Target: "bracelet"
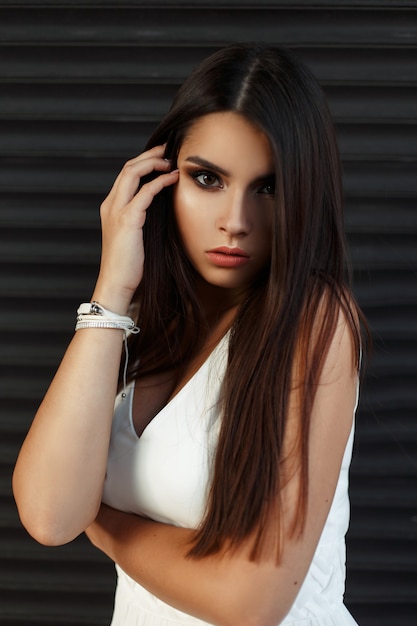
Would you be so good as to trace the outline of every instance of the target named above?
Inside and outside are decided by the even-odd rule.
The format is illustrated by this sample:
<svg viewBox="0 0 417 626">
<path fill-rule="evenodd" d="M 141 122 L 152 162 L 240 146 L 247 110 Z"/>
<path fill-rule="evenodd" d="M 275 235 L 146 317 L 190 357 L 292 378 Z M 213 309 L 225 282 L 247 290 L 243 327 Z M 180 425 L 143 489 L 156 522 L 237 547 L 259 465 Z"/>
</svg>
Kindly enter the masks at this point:
<svg viewBox="0 0 417 626">
<path fill-rule="evenodd" d="M 137 327 L 133 319 L 127 316 L 122 316 L 106 309 L 98 303 L 94 301 L 91 303 L 82 303 L 77 310 L 77 320 L 75 328 L 76 331 L 87 328 L 94 328 L 117 329 L 122 330 L 123 334 L 125 354 L 125 361 L 123 371 L 123 387 L 122 398 L 126 398 L 127 374 L 128 361 L 129 355 L 128 350 L 127 337 L 131 334 L 138 334 L 141 328 Z"/>
<path fill-rule="evenodd" d="M 100 328 L 119 329 L 124 331 L 127 335 L 140 333 L 140 329 L 136 326 L 134 320 L 127 316 L 122 316 L 105 309 L 103 306 L 96 302 L 90 303 L 82 303 L 77 310 L 77 321 L 75 330 L 86 328 Z"/>
</svg>

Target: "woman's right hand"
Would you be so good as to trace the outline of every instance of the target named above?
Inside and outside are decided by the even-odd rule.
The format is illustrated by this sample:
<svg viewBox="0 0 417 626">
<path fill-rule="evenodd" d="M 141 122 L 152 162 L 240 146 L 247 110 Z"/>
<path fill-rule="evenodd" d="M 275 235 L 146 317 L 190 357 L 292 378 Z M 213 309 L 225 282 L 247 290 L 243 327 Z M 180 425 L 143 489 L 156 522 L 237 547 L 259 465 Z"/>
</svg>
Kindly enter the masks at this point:
<svg viewBox="0 0 417 626">
<path fill-rule="evenodd" d="M 170 171 L 173 163 L 163 158 L 165 146 L 161 145 L 153 148 L 126 163 L 116 179 L 110 193 L 101 205 L 102 241 L 102 255 L 99 276 L 94 293 L 93 299 L 116 313 L 126 314 L 133 295 L 143 276 L 144 253 L 143 240 L 143 229 L 147 211 L 154 197 L 164 188 L 177 182 L 178 178 L 178 170 Z M 162 173 L 138 190 L 141 178 L 155 171 Z"/>
</svg>

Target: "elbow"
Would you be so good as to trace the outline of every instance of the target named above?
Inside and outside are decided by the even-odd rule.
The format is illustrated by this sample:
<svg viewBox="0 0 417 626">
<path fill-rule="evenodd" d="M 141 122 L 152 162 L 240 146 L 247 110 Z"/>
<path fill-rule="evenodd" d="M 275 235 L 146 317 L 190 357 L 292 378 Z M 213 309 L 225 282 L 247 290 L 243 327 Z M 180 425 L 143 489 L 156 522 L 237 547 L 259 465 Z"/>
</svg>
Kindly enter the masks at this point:
<svg viewBox="0 0 417 626">
<path fill-rule="evenodd" d="M 22 525 L 31 537 L 39 543 L 46 546 L 55 546 L 62 545 L 70 541 L 71 537 L 64 536 L 63 530 L 59 525 L 40 503 L 35 495 L 27 490 L 24 485 L 22 487 L 14 474 L 13 479 L 13 492 L 20 521 Z"/>
<path fill-rule="evenodd" d="M 55 493 L 49 494 L 45 490 L 43 494 L 24 480 L 21 480 L 17 472 L 15 471 L 12 482 L 13 492 L 20 520 L 23 526 L 32 538 L 42 545 L 51 547 L 63 545 L 69 543 L 79 536 L 94 520 L 97 515 L 100 505 L 100 500 L 88 507 L 84 507 L 79 503 L 72 502 L 70 498 L 64 499 Z"/>
<path fill-rule="evenodd" d="M 29 528 L 25 526 L 26 529 L 30 535 L 35 541 L 44 546 L 49 547 L 56 547 L 64 545 L 72 541 L 72 537 L 63 536 L 60 534 L 51 532 L 47 529 L 43 528 Z"/>
<path fill-rule="evenodd" d="M 39 512 L 34 513 L 27 510 L 23 507 L 18 507 L 18 511 L 21 523 L 25 529 L 33 539 L 42 545 L 52 547 L 64 545 L 76 538 L 79 533 L 75 532 L 71 532 L 63 525 L 58 523 L 54 520 L 47 516 L 39 514 Z"/>
<path fill-rule="evenodd" d="M 68 543 L 77 537 L 83 530 L 83 528 L 76 528 L 74 524 L 74 520 L 70 521 L 72 516 L 62 517 L 54 506 L 46 506 L 42 505 L 35 496 L 19 489 L 14 480 L 13 485 L 13 490 L 18 513 L 21 523 L 30 536 L 39 543 L 45 546 L 59 546 Z"/>
</svg>

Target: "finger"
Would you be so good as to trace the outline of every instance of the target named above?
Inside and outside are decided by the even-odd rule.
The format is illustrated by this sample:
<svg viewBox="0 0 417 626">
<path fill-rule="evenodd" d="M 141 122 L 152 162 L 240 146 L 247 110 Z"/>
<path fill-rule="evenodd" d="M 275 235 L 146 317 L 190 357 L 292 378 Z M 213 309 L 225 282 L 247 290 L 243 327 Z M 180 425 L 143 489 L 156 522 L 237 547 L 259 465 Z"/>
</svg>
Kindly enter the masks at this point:
<svg viewBox="0 0 417 626">
<path fill-rule="evenodd" d="M 158 145 L 144 152 L 143 152 L 129 160 L 127 163 L 135 163 L 148 158 L 155 157 L 159 157 L 163 158 L 165 153 L 166 144 L 161 144 L 163 145 Z"/>
<path fill-rule="evenodd" d="M 165 151 L 166 144 L 162 144 L 164 145 L 159 145 L 152 148 L 127 161 L 121 171 L 120 171 L 113 184 L 106 199 L 111 201 L 115 195 L 116 195 L 120 180 L 125 173 L 127 169 L 133 167 L 137 164 L 148 159 L 153 157 L 162 159 Z M 146 175 L 142 173 L 141 176 Z"/>
<path fill-rule="evenodd" d="M 140 182 L 143 177 L 155 172 L 169 172 L 172 168 L 171 162 L 159 157 L 150 157 L 145 159 L 141 159 L 137 161 L 130 161 L 125 166 L 117 186 L 117 196 L 119 202 L 128 203 L 137 192 Z"/>
<path fill-rule="evenodd" d="M 128 203 L 133 197 L 137 193 L 141 178 L 153 172 L 165 172 L 171 169 L 171 162 L 159 157 L 149 157 L 145 159 L 132 160 L 126 163 L 123 169 L 116 180 L 114 185 L 108 197 L 109 204 L 115 204 L 122 206 Z"/>
<path fill-rule="evenodd" d="M 168 187 L 178 182 L 179 176 L 179 170 L 176 169 L 166 174 L 162 174 L 148 183 L 144 184 L 140 191 L 132 200 L 131 205 L 138 209 L 138 205 L 144 210 L 143 215 L 144 215 L 143 222 L 145 221 L 145 212 L 150 205 L 157 194 L 161 192 L 164 188 Z M 143 226 L 143 223 L 138 226 Z"/>
</svg>

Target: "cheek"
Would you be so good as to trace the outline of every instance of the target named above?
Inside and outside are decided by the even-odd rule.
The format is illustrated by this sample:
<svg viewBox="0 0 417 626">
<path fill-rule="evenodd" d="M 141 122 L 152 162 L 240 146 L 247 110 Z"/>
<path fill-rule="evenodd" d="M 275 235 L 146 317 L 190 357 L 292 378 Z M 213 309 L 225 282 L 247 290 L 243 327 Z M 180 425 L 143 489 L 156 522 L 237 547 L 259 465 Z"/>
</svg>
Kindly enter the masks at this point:
<svg viewBox="0 0 417 626">
<path fill-rule="evenodd" d="M 192 206 L 192 195 L 186 188 L 184 184 L 179 183 L 176 188 L 174 194 L 173 198 L 174 214 L 179 227 L 184 221 L 185 225 L 189 220 L 188 219 L 191 214 L 190 206 Z"/>
<path fill-rule="evenodd" d="M 178 184 L 174 191 L 173 200 L 174 213 L 178 229 L 183 238 L 187 237 L 195 236 L 196 232 L 204 230 L 206 227 L 205 221 L 207 222 L 208 211 L 204 211 L 202 204 L 203 201 L 201 196 L 195 188 L 195 186 L 190 184 L 186 181 Z"/>
<path fill-rule="evenodd" d="M 181 184 L 179 183 L 174 191 L 173 198 L 173 202 L 174 214 L 178 232 L 185 248 L 188 249 L 190 245 L 195 237 L 197 224 L 196 221 L 196 203 L 191 190 L 187 188 L 187 185 Z"/>
</svg>

